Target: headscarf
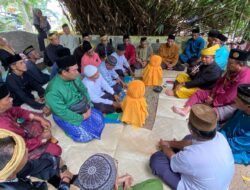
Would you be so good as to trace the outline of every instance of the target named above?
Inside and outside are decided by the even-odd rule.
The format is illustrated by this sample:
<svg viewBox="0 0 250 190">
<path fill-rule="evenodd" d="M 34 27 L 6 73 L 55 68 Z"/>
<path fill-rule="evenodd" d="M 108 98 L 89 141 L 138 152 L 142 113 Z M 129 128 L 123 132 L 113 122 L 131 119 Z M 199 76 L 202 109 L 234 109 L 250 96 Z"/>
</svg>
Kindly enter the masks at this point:
<svg viewBox="0 0 250 190">
<path fill-rule="evenodd" d="M 106 154 L 100 154 L 100 153 L 94 155 L 90 157 L 84 162 L 79 171 L 78 177 L 74 184 L 80 188 L 82 190 L 113 190 L 114 186 L 116 182 L 117 172 L 117 168 L 115 162 L 115 160 L 110 156 Z"/>
<path fill-rule="evenodd" d="M 13 138 L 15 142 L 15 145 L 12 157 L 11 159 L 6 165 L 0 172 L 0 181 L 6 181 L 11 174 L 15 171 L 22 161 L 24 157 L 26 149 L 25 143 L 22 137 L 10 131 L 4 129 L 0 129 L 0 138 L 4 138 L 9 137 L 9 136 Z"/>
<path fill-rule="evenodd" d="M 161 66 L 162 58 L 160 56 L 156 55 L 152 55 L 150 58 L 150 62 L 143 71 L 143 81 L 146 86 L 158 86 L 162 84 L 163 76 L 163 72 Z"/>
<path fill-rule="evenodd" d="M 142 127 L 145 123 L 146 117 L 148 116 L 147 105 L 144 95 L 145 95 L 145 86 L 143 82 L 139 80 L 132 80 L 128 85 L 127 95 L 126 96 L 123 101 L 121 105 L 122 111 L 123 109 L 122 121 L 133 125 L 137 127 Z"/>
</svg>

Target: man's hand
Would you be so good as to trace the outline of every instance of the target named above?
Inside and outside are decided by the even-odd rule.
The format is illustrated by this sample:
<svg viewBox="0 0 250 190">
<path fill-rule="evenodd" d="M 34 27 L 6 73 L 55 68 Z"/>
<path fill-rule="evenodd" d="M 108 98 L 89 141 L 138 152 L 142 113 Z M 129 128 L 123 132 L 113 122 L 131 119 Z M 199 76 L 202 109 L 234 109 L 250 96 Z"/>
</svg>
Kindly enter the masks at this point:
<svg viewBox="0 0 250 190">
<path fill-rule="evenodd" d="M 44 142 L 47 142 L 50 138 L 51 140 L 52 135 L 50 130 L 46 130 L 42 133 L 41 138 L 47 141 Z"/>
<path fill-rule="evenodd" d="M 89 108 L 87 112 L 83 113 L 84 120 L 85 119 L 86 119 L 90 117 L 91 113 L 91 108 Z"/>
<path fill-rule="evenodd" d="M 169 147 L 170 147 L 170 145 L 169 141 L 165 141 L 161 139 L 160 138 L 159 145 L 159 146 L 162 150 L 164 146 Z"/>
<path fill-rule="evenodd" d="M 116 94 L 118 95 L 114 95 L 114 98 L 116 102 L 119 102 L 120 100 L 120 94 Z"/>
<path fill-rule="evenodd" d="M 113 101 L 113 105 L 112 103 L 113 107 L 117 108 L 121 108 L 121 104 L 119 102 Z"/>
<path fill-rule="evenodd" d="M 62 173 L 60 173 L 60 177 L 62 181 L 66 183 L 70 183 L 71 179 L 72 181 L 73 175 L 69 170 L 66 170 Z"/>
<path fill-rule="evenodd" d="M 206 104 L 211 105 L 213 102 L 213 98 L 210 96 L 208 96 L 208 97 L 205 101 Z"/>
<path fill-rule="evenodd" d="M 48 120 L 41 117 L 40 122 L 44 129 L 45 128 L 46 129 L 47 127 L 47 129 L 51 128 L 51 122 Z"/>
<path fill-rule="evenodd" d="M 45 115 L 48 116 L 51 114 L 51 111 L 49 107 L 45 106 L 44 106 L 42 110 Z"/>
<path fill-rule="evenodd" d="M 180 88 L 184 86 L 184 83 L 179 83 L 177 86 L 176 84 L 175 91 L 180 89 Z"/>
<path fill-rule="evenodd" d="M 143 68 L 147 65 L 147 61 L 142 61 L 141 63 Z"/>
</svg>

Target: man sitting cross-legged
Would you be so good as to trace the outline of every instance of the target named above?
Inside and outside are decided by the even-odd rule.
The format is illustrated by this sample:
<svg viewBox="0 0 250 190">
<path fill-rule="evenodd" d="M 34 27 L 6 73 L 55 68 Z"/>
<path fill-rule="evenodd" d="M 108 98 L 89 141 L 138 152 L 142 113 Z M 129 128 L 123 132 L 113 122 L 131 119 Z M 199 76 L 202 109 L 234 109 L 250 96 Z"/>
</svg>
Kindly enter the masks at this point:
<svg viewBox="0 0 250 190">
<path fill-rule="evenodd" d="M 55 122 L 75 141 L 82 142 L 86 142 L 90 141 L 94 139 L 100 139 L 102 131 L 104 127 L 104 120 L 101 112 L 93 108 L 86 88 L 81 81 L 76 60 L 74 56 L 65 56 L 56 61 L 59 69 L 58 73 L 49 83 L 47 87 L 45 96 L 46 102 L 52 111 Z"/>
<path fill-rule="evenodd" d="M 39 53 L 35 50 L 33 46 L 29 46 L 22 52 L 26 55 L 28 59 L 26 62 L 27 69 L 26 73 L 30 76 L 38 83 L 42 85 L 43 85 L 47 84 L 50 79 L 50 77 L 49 75 L 44 73 L 37 67 L 36 63 L 40 58 L 40 57 Z"/>
<path fill-rule="evenodd" d="M 117 94 L 121 92 L 122 88 L 126 88 L 127 85 L 121 80 L 118 74 L 114 71 L 114 67 L 115 67 L 117 63 L 117 59 L 113 56 L 111 55 L 109 56 L 108 56 L 106 60 L 102 62 L 98 69 L 100 73 L 104 79 L 114 90 Z"/>
<path fill-rule="evenodd" d="M 104 113 L 112 113 L 116 111 L 121 112 L 120 108 L 119 95 L 114 93 L 116 92 L 113 89 L 106 81 L 98 71 L 97 67 L 96 67 L 92 65 L 87 65 L 84 69 L 84 73 L 85 77 L 82 81 L 88 90 L 88 92 L 90 96 L 90 98 L 94 105 L 94 107 Z"/>
<path fill-rule="evenodd" d="M 197 104 L 192 107 L 188 125 L 191 135 L 187 136 L 181 141 L 166 141 L 160 140 L 159 144 L 161 151 L 157 152 L 150 157 L 150 164 L 153 174 L 158 176 L 168 185 L 173 189 L 209 189 L 224 190 L 228 189 L 234 173 L 234 162 L 231 150 L 224 136 L 220 133 L 216 131 L 217 119 L 215 111 L 209 106 L 201 104 Z"/>
<path fill-rule="evenodd" d="M 185 108 L 178 108 L 174 106 L 173 111 L 183 116 L 187 115 L 194 104 L 199 103 L 205 103 L 210 105 L 215 108 L 216 112 L 218 113 L 219 121 L 223 120 L 223 108 L 224 106 L 232 104 L 237 94 L 237 88 L 239 84 L 250 83 L 250 69 L 245 65 L 247 64 L 248 52 L 236 49 L 232 49 L 228 61 L 227 71 L 224 76 L 219 79 L 216 83 L 215 87 L 211 90 L 199 90 L 189 98 L 184 107 Z"/>
<path fill-rule="evenodd" d="M 214 86 L 217 80 L 221 75 L 222 72 L 218 65 L 214 62 L 214 58 L 215 52 L 219 47 L 220 46 L 216 45 L 209 48 L 204 49 L 201 51 L 202 59 L 201 57 L 201 62 L 195 66 L 193 68 L 188 74 L 182 73 L 178 75 L 177 74 L 175 85 L 173 89 L 173 90 L 168 89 L 164 92 L 169 96 L 176 96 L 179 98 L 189 98 L 193 94 L 199 89 L 212 89 Z"/>
<path fill-rule="evenodd" d="M 16 106 L 22 106 L 20 105 L 27 107 L 27 109 L 32 109 L 32 111 L 48 113 L 48 108 L 45 106 L 43 97 L 44 95 L 44 89 L 43 89 L 41 84 L 38 83 L 32 78 L 27 74 L 25 72 L 27 71 L 27 67 L 23 60 L 22 59 L 18 54 L 15 55 L 7 58 L 6 60 L 8 64 L 10 71 L 6 79 L 6 84 L 8 88 L 10 91 L 10 93 L 13 98 L 13 105 Z M 39 98 L 35 98 L 33 94 L 30 92 L 34 91 L 38 92 Z"/>
<path fill-rule="evenodd" d="M 238 109 L 225 124 L 226 125 L 220 126 L 222 127 L 220 131 L 226 138 L 231 148 L 234 157 L 235 163 L 248 165 L 249 163 L 250 165 L 250 151 L 249 147 L 250 137 L 250 83 L 246 84 L 240 84 L 238 88 L 238 91 L 234 107 Z"/>
<path fill-rule="evenodd" d="M 12 100 L 13 100 L 10 96 L 9 90 L 7 88 L 5 84 L 0 87 L 0 128 L 10 130 L 24 138 L 29 155 L 29 159 L 34 159 L 39 158 L 42 153 L 49 153 L 57 156 L 61 154 L 61 149 L 59 145 L 55 144 L 54 140 L 52 137 L 50 127 L 51 129 L 51 123 L 45 119 L 41 116 L 33 113 L 29 111 L 23 109 L 19 107 L 12 107 Z"/>
</svg>

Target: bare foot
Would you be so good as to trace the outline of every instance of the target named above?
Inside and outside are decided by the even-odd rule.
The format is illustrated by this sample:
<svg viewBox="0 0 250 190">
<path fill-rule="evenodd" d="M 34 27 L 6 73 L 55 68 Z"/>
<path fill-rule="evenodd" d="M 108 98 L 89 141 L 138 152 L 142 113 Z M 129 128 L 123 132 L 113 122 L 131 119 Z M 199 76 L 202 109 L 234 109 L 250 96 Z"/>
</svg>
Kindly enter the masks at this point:
<svg viewBox="0 0 250 190">
<path fill-rule="evenodd" d="M 174 96 L 175 95 L 173 90 L 167 89 L 166 88 L 165 94 L 169 96 Z"/>
<path fill-rule="evenodd" d="M 189 107 L 179 108 L 175 106 L 172 107 L 173 112 L 174 112 L 184 117 L 185 116 L 187 115 L 190 110 Z"/>
</svg>

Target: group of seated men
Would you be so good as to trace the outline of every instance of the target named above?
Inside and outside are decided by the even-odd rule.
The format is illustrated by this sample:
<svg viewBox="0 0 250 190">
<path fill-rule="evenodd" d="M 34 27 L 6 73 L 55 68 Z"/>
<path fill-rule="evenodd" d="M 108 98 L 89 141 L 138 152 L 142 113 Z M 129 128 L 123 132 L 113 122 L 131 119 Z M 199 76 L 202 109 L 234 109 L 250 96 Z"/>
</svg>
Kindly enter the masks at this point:
<svg viewBox="0 0 250 190">
<path fill-rule="evenodd" d="M 233 49 L 229 52 L 223 45 L 227 38 L 219 32 L 212 29 L 208 34 L 208 44 L 205 48 L 205 41 L 199 36 L 199 32 L 196 28 L 192 33 L 192 38 L 188 40 L 184 51 L 179 57 L 177 45 L 174 44 L 175 36 L 169 34 L 167 43 L 160 46 L 159 56 L 154 56 L 152 49 L 147 43 L 145 38 L 142 38 L 139 47 L 135 49 L 129 41 L 129 36 L 125 35 L 123 44 L 118 44 L 116 51 L 108 40 L 108 35 L 101 36 L 101 42 L 95 49 L 90 42 L 88 34 L 84 34 L 84 40 L 81 45 L 73 50 L 60 44 L 59 36 L 55 33 L 51 33 L 48 38 L 50 42 L 45 51 L 45 58 L 51 67 L 51 75 L 45 74 L 37 68 L 36 62 L 40 57 L 32 46 L 27 47 L 23 52 L 25 58 L 17 54 L 6 41 L 2 39 L 1 46 L 5 46 L 1 51 L 14 51 L 2 62 L 9 70 L 5 83 L 1 85 L 0 98 L 0 132 L 0 153 L 5 156 L 0 168 L 0 187 L 13 187 L 17 189 L 17 185 L 23 185 L 24 189 L 31 186 L 45 190 L 44 183 L 31 183 L 26 177 L 30 175 L 46 180 L 61 190 L 66 189 L 72 184 L 84 189 L 81 175 L 73 175 L 62 163 L 60 156 L 62 151 L 56 140 L 51 133 L 51 123 L 41 115 L 53 113 L 53 118 L 57 125 L 64 130 L 69 137 L 78 142 L 88 142 L 94 139 L 100 139 L 105 126 L 103 114 L 115 112 L 124 112 L 125 122 L 130 123 L 132 120 L 142 126 L 148 113 L 144 95 L 145 89 L 143 82 L 136 80 L 128 85 L 123 81 L 126 75 L 134 75 L 134 70 L 143 68 L 148 71 L 152 64 L 160 67 L 153 71 L 152 78 L 159 74 L 162 81 L 162 69 L 181 70 L 187 66 L 187 73 L 178 74 L 172 90 L 166 90 L 166 95 L 189 99 L 183 108 L 173 107 L 173 111 L 184 116 L 190 112 L 188 126 L 191 134 L 180 141 L 159 141 L 160 151 L 153 154 L 150 160 L 150 165 L 152 172 L 173 189 L 228 189 L 234 173 L 234 163 L 250 164 L 250 154 L 248 144 L 250 127 L 250 70 L 247 65 L 250 53 L 237 49 Z M 157 181 L 148 181 L 149 188 L 162 189 L 162 185 Z M 121 101 L 121 92 L 128 87 L 126 100 Z M 131 186 L 131 177 L 125 177 L 126 187 Z M 115 189 L 118 185 L 113 182 L 109 189 Z M 64 24 L 65 35 L 71 35 L 68 30 Z M 37 92 L 38 96 L 33 94 L 33 90 Z M 106 162 L 109 158 L 102 156 Z M 26 157 L 30 160 L 26 164 Z"/>
</svg>

